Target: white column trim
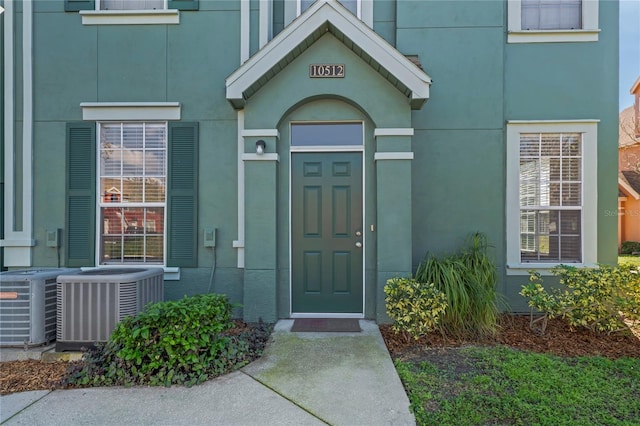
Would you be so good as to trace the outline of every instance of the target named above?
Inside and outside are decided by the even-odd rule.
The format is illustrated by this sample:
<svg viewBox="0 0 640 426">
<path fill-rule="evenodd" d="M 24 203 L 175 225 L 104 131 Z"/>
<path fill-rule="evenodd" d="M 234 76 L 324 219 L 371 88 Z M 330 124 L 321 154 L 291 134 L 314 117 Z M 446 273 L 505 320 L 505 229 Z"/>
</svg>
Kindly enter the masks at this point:
<svg viewBox="0 0 640 426">
<path fill-rule="evenodd" d="M 373 6 L 374 0 L 361 0 L 360 5 L 361 10 L 360 11 L 361 16 L 361 20 L 368 26 L 373 29 Z"/>
<path fill-rule="evenodd" d="M 10 238 L 13 234 L 14 224 L 13 220 L 14 216 L 14 187 L 13 183 L 14 165 L 13 163 L 15 143 L 14 138 L 14 116 L 15 98 L 14 73 L 14 4 L 12 0 L 5 3 L 4 30 L 4 104 L 4 166 L 5 180 L 4 209 L 3 213 L 4 219 L 5 238 Z"/>
<path fill-rule="evenodd" d="M 234 248 L 237 248 L 237 268 L 244 268 L 245 262 L 244 250 L 245 230 L 245 176 L 244 163 L 242 159 L 244 152 L 244 137 L 242 136 L 244 129 L 244 110 L 238 110 L 237 113 L 237 173 L 238 186 L 237 191 L 237 239 L 232 244 Z"/>
<path fill-rule="evenodd" d="M 387 160 L 414 160 L 414 152 L 376 152 L 374 155 L 374 161 Z"/>
<path fill-rule="evenodd" d="M 375 128 L 374 131 L 374 137 L 383 136 L 414 136 L 414 128 Z"/>
<path fill-rule="evenodd" d="M 274 0 L 260 0 L 259 7 L 259 47 L 260 49 L 266 45 L 272 37 L 273 31 L 272 26 L 273 18 L 272 5 Z"/>
<path fill-rule="evenodd" d="M 244 64 L 250 57 L 250 4 L 249 0 L 241 0 L 240 3 L 240 65 Z"/>
<path fill-rule="evenodd" d="M 22 99 L 23 103 L 22 120 L 22 161 L 21 170 L 17 170 L 14 164 L 15 156 L 15 65 L 14 54 L 15 48 L 14 23 L 15 15 L 14 2 L 8 0 L 5 4 L 4 49 L 4 69 L 5 143 L 5 203 L 4 210 L 5 238 L 0 244 L 4 249 L 4 266 L 30 267 L 32 262 L 32 247 L 36 245 L 33 236 L 33 95 L 33 1 L 22 2 Z M 14 185 L 16 174 L 21 171 L 22 178 L 22 231 L 15 231 L 15 212 L 16 202 Z"/>
<path fill-rule="evenodd" d="M 23 190 L 22 231 L 23 239 L 31 240 L 33 232 L 33 1 L 24 1 L 23 6 L 23 118 L 23 138 L 22 148 L 23 168 L 22 172 Z M 28 266 L 32 266 L 30 261 Z"/>
</svg>

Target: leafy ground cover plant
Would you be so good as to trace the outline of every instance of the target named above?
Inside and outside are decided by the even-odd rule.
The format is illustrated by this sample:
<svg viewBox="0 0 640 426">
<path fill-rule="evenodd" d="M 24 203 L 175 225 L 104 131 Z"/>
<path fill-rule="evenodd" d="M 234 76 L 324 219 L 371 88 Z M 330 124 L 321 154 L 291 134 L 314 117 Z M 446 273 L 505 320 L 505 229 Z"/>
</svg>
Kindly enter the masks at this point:
<svg viewBox="0 0 640 426">
<path fill-rule="evenodd" d="M 267 340 L 270 332 L 270 326 L 262 325 L 263 333 L 252 333 L 250 339 L 241 333 L 229 333 L 234 325 L 231 316 L 232 306 L 224 295 L 207 294 L 189 297 L 176 301 L 162 302 L 150 305 L 136 317 L 127 317 L 116 326 L 108 342 L 87 353 L 84 361 L 78 370 L 69 375 L 66 383 L 70 386 L 144 385 L 163 385 L 182 384 L 190 386 L 240 367 L 252 360 Z"/>
<path fill-rule="evenodd" d="M 552 273 L 559 277 L 559 284 L 565 288 L 545 289 L 541 275 L 532 271 L 527 285 L 523 286 L 520 294 L 529 299 L 528 303 L 531 308 L 542 313 L 541 317 L 532 320 L 532 325 L 536 322 L 541 321 L 541 333 L 545 331 L 548 320 L 557 317 L 564 319 L 572 327 L 584 327 L 596 332 L 607 334 L 629 329 L 624 322 L 625 319 L 635 321 L 640 320 L 640 273 L 633 265 L 623 264 L 617 267 L 602 265 L 596 268 L 579 268 L 562 265 L 552 269 Z"/>
<path fill-rule="evenodd" d="M 421 283 L 412 278 L 404 278 L 396 277 L 388 280 L 384 288 L 387 315 L 394 321 L 393 326 L 394 331 L 407 333 L 416 339 L 436 328 L 447 306 L 446 296 L 431 283 Z"/>
<path fill-rule="evenodd" d="M 471 236 L 468 246 L 456 254 L 442 257 L 427 255 L 422 263 L 418 266 L 415 277 L 419 282 L 432 283 L 447 296 L 447 309 L 443 316 L 440 327 L 443 332 L 457 336 L 481 337 L 494 334 L 496 329 L 496 322 L 499 311 L 499 304 L 504 302 L 498 294 L 496 289 L 497 277 L 497 269 L 489 253 L 489 246 L 485 235 L 481 233 L 476 233 Z"/>
</svg>

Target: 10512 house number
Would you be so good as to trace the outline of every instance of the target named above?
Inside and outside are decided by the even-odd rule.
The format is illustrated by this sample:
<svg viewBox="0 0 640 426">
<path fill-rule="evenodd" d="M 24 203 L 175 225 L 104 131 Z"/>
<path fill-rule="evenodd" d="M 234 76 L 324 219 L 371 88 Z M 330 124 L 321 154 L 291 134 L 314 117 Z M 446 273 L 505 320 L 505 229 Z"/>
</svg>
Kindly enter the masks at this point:
<svg viewBox="0 0 640 426">
<path fill-rule="evenodd" d="M 310 78 L 343 78 L 345 75 L 345 64 L 310 64 Z"/>
</svg>

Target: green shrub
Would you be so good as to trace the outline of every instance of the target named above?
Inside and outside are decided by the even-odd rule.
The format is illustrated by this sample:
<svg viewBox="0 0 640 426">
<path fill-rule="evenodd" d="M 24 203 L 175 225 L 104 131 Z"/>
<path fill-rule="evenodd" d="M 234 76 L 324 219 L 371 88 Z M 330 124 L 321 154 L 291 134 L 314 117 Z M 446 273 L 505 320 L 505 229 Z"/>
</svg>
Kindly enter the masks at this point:
<svg viewBox="0 0 640 426">
<path fill-rule="evenodd" d="M 116 326 L 108 342 L 87 355 L 82 369 L 69 377 L 69 385 L 136 385 L 140 384 L 157 385 L 185 384 L 189 386 L 219 375 L 246 364 L 250 359 L 252 349 L 247 341 L 239 336 L 225 334 L 235 324 L 230 320 L 232 307 L 225 296 L 212 294 L 189 297 L 176 301 L 162 302 L 150 305 L 136 317 L 127 317 Z"/>
<path fill-rule="evenodd" d="M 622 254 L 629 255 L 638 252 L 640 252 L 640 242 L 630 241 L 625 241 L 621 243 L 621 248 L 620 253 Z"/>
<path fill-rule="evenodd" d="M 640 320 L 640 274 L 631 265 L 623 265 L 616 267 L 601 265 L 597 268 L 579 268 L 562 265 L 552 269 L 552 273 L 560 278 L 560 283 L 565 289 L 552 288 L 549 292 L 543 286 L 541 274 L 531 271 L 529 284 L 523 286 L 520 294 L 529 299 L 528 303 L 531 308 L 540 311 L 543 315 L 535 321 L 542 321 L 542 331 L 544 333 L 548 319 L 563 318 L 573 328 L 583 327 L 598 332 L 608 334 L 626 329 L 623 319 Z"/>
<path fill-rule="evenodd" d="M 504 302 L 496 292 L 497 276 L 496 266 L 488 253 L 489 247 L 484 234 L 476 233 L 471 236 L 469 245 L 457 254 L 440 258 L 428 255 L 418 267 L 416 277 L 417 281 L 434 283 L 436 287 L 446 295 L 447 301 L 447 310 L 444 315 L 441 324 L 442 331 L 461 337 L 480 337 L 494 334 L 497 327 L 498 303 Z"/>
<path fill-rule="evenodd" d="M 394 320 L 393 329 L 398 332 L 405 332 L 417 339 L 421 336 L 435 329 L 447 306 L 445 295 L 432 284 L 421 283 L 411 278 L 401 278 L 397 277 L 388 280 L 384 288 L 387 315 Z"/>
</svg>

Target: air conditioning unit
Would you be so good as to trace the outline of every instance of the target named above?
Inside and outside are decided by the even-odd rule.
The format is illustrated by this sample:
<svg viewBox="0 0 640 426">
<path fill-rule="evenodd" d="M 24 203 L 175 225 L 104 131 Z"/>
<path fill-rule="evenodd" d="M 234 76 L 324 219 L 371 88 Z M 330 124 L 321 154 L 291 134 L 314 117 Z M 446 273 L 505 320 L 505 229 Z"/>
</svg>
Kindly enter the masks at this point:
<svg viewBox="0 0 640 426">
<path fill-rule="evenodd" d="M 47 343 L 54 340 L 56 336 L 56 277 L 61 274 L 70 274 L 78 270 L 57 268 L 59 269 L 45 269 L 19 270 L 0 273 L 0 346 L 35 346 Z"/>
<path fill-rule="evenodd" d="M 117 323 L 128 316 L 135 316 L 149 303 L 162 301 L 164 297 L 164 272 L 162 268 L 100 268 L 62 276 L 57 277 L 57 313 L 58 317 L 56 351 L 75 350 L 92 347 L 96 342 L 106 342 Z"/>
</svg>

